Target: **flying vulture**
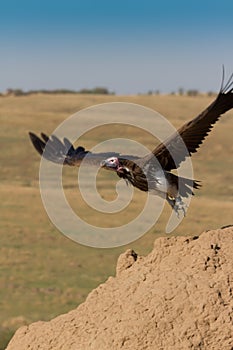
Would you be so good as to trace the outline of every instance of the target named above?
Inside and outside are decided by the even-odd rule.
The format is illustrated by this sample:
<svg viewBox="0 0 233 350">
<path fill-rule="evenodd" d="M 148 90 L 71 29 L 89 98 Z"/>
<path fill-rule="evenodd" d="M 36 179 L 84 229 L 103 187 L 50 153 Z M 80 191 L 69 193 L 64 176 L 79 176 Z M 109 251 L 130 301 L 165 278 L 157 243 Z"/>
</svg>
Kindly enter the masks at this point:
<svg viewBox="0 0 233 350">
<path fill-rule="evenodd" d="M 75 148 L 67 138 L 60 140 L 54 135 L 49 137 L 42 132 L 40 138 L 30 131 L 29 134 L 30 138 L 36 150 L 46 159 L 55 163 L 73 166 L 79 166 L 84 157 L 87 164 L 98 166 L 105 169 L 114 171 L 118 176 L 142 191 L 148 191 L 165 198 L 174 210 L 178 217 L 181 210 L 185 216 L 185 211 L 186 207 L 183 198 L 193 195 L 193 188 L 198 189 L 200 185 L 197 181 L 191 179 L 178 177 L 170 171 L 178 168 L 180 163 L 197 151 L 201 144 L 221 115 L 233 108 L 233 73 L 225 86 L 222 84 L 220 91 L 215 99 L 206 109 L 193 119 L 185 124 L 174 134 L 166 139 L 164 143 L 159 144 L 151 153 L 143 157 L 138 157 L 111 152 L 103 153 L 93 153 L 86 150 L 81 146 Z"/>
</svg>

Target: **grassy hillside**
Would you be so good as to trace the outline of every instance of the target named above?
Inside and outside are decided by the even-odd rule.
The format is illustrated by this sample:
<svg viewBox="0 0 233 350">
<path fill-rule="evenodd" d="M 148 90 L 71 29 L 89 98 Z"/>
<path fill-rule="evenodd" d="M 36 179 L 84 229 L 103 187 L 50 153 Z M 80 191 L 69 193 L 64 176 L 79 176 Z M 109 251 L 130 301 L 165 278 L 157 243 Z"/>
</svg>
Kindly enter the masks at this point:
<svg viewBox="0 0 233 350">
<path fill-rule="evenodd" d="M 58 231 L 49 220 L 42 204 L 39 190 L 38 175 L 40 158 L 31 145 L 27 134 L 29 130 L 37 132 L 43 131 L 49 134 L 67 117 L 85 107 L 105 102 L 117 101 L 138 103 L 156 110 L 165 116 L 177 127 L 197 114 L 211 102 L 212 98 L 205 96 L 194 97 L 180 96 L 127 96 L 53 95 L 37 95 L 0 98 L 0 129 L 1 151 L 0 157 L 1 171 L 0 194 L 2 199 L 0 205 L 1 218 L 0 225 L 0 337 L 0 350 L 5 340 L 19 325 L 37 320 L 47 320 L 76 306 L 84 300 L 89 291 L 113 274 L 117 257 L 127 246 L 107 250 L 84 247 L 69 240 Z M 200 179 L 203 186 L 193 199 L 187 216 L 172 235 L 195 235 L 205 230 L 233 223 L 233 190 L 232 177 L 233 163 L 232 159 L 233 147 L 231 142 L 233 125 L 233 112 L 229 112 L 217 124 L 198 154 L 193 156 L 195 178 Z M 163 235 L 170 208 L 166 206 L 157 224 L 143 237 L 128 246 L 145 255 L 151 248 L 155 238 Z M 76 170 L 69 168 L 64 173 L 67 196 L 74 207 L 81 205 L 76 196 Z M 111 199 L 114 195 L 115 174 L 100 175 L 99 187 L 102 194 Z M 101 137 L 101 131 L 96 130 L 95 135 L 89 134 L 83 140 L 83 145 L 88 148 L 94 146 Z M 136 192 L 135 200 L 139 207 L 144 194 Z M 152 149 L 155 141 L 147 137 L 146 146 Z M 130 138 L 135 131 L 128 128 L 125 136 Z M 92 215 L 94 222 L 98 223 L 102 218 Z M 112 130 L 115 137 L 124 137 L 117 134 L 117 130 Z M 130 210 L 127 215 L 131 216 Z"/>
</svg>

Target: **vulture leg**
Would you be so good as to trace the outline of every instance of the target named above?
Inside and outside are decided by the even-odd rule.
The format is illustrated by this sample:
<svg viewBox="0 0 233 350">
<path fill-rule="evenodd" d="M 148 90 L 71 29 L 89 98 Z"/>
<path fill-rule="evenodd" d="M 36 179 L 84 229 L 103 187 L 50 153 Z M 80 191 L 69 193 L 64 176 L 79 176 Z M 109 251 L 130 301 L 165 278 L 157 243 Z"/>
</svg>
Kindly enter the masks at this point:
<svg viewBox="0 0 233 350">
<path fill-rule="evenodd" d="M 182 199 L 182 197 L 178 195 L 176 198 L 170 197 L 167 195 L 166 199 L 169 204 L 175 212 L 178 219 L 180 216 L 180 211 L 182 212 L 183 216 L 187 216 L 186 215 L 187 206 Z"/>
</svg>

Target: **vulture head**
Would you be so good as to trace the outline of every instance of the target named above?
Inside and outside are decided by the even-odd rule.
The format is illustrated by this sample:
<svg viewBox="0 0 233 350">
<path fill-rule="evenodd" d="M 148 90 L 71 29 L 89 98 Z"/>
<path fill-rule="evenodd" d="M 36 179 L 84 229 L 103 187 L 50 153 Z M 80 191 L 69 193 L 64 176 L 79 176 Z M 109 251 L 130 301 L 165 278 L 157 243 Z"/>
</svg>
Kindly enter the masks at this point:
<svg viewBox="0 0 233 350">
<path fill-rule="evenodd" d="M 117 158 L 118 157 L 111 157 L 106 159 L 101 162 L 100 166 L 105 169 L 115 171 L 119 177 L 123 178 L 126 180 L 131 181 L 133 177 L 133 174 L 129 167 L 125 165 L 125 160 Z"/>
<path fill-rule="evenodd" d="M 101 165 L 101 167 L 106 169 L 108 170 L 112 170 L 117 172 L 119 170 L 120 166 L 119 159 L 116 157 L 109 157 L 111 158 L 107 158 L 107 159 L 102 161 L 100 165 Z"/>
</svg>

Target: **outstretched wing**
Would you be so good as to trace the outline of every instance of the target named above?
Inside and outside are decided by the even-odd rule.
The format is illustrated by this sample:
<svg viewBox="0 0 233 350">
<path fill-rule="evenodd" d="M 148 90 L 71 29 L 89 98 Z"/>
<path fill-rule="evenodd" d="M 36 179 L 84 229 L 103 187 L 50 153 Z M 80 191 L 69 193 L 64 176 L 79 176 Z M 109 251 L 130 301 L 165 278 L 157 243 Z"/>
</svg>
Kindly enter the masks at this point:
<svg viewBox="0 0 233 350">
<path fill-rule="evenodd" d="M 224 88 L 223 84 L 217 97 L 210 106 L 207 107 L 202 113 L 192 120 L 184 125 L 174 134 L 169 137 L 165 142 L 160 144 L 149 154 L 142 158 L 130 155 L 121 155 L 115 152 L 97 153 L 93 153 L 80 146 L 75 149 L 68 139 L 64 138 L 63 142 L 54 135 L 49 137 L 42 133 L 40 138 L 33 133 L 29 133 L 30 138 L 36 150 L 48 160 L 60 164 L 65 164 L 73 166 L 78 166 L 85 157 L 85 163 L 92 165 L 99 166 L 101 161 L 110 157 L 119 157 L 122 159 L 136 161 L 138 165 L 142 168 L 155 157 L 156 157 L 164 170 L 169 171 L 177 168 L 186 157 L 195 153 L 221 115 L 233 108 L 233 73 Z"/>
<path fill-rule="evenodd" d="M 224 88 L 223 83 L 219 93 L 216 99 L 200 114 L 197 117 L 183 125 L 177 132 L 169 137 L 165 142 L 158 145 L 149 156 L 144 157 L 143 162 L 145 165 L 154 155 L 160 163 L 163 169 L 169 171 L 172 169 L 176 169 L 185 158 L 196 152 L 214 125 L 222 114 L 233 108 L 233 73 Z M 224 79 L 224 73 L 223 75 L 223 81 Z"/>
<path fill-rule="evenodd" d="M 30 139 L 35 148 L 41 156 L 48 160 L 58 164 L 62 164 L 72 166 L 79 166 L 82 160 L 85 158 L 85 164 L 95 166 L 99 166 L 102 160 L 111 157 L 118 157 L 122 156 L 119 153 L 113 152 L 93 153 L 89 151 L 85 150 L 85 148 L 81 146 L 75 148 L 70 141 L 65 137 L 62 142 L 57 136 L 53 135 L 49 137 L 45 134 L 41 132 L 41 138 L 31 132 L 29 132 Z M 130 155 L 127 155 L 122 157 L 124 158 L 134 160 L 138 159 L 138 157 Z"/>
</svg>

